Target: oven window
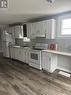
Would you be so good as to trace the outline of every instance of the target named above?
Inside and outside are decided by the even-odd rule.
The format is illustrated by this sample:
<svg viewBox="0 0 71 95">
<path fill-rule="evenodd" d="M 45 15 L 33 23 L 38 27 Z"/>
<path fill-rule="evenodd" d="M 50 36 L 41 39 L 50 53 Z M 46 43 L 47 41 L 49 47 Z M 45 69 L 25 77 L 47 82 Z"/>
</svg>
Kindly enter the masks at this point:
<svg viewBox="0 0 71 95">
<path fill-rule="evenodd" d="M 38 60 L 38 54 L 31 53 L 31 59 Z"/>
</svg>

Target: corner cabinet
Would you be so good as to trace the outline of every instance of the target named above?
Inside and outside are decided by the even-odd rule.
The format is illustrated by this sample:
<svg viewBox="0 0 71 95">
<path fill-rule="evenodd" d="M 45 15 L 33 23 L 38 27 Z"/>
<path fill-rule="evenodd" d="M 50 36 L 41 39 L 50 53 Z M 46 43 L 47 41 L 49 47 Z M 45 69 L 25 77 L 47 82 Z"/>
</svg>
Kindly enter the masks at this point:
<svg viewBox="0 0 71 95">
<path fill-rule="evenodd" d="M 36 37 L 46 37 L 46 39 L 54 39 L 55 37 L 55 20 L 53 19 L 49 19 L 51 20 L 47 20 L 33 23 L 27 23 L 27 34 L 28 38 L 32 38 L 32 39 Z"/>
<path fill-rule="evenodd" d="M 42 66 L 43 70 L 45 70 L 51 73 L 54 72 L 57 68 L 57 55 L 50 53 L 46 52 L 42 52 Z"/>
</svg>

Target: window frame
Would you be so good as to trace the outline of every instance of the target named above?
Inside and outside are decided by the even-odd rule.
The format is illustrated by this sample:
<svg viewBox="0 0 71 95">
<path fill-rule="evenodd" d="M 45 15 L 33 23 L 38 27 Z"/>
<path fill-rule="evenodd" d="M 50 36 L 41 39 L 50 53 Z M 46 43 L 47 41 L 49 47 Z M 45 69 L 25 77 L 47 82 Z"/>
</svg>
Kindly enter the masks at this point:
<svg viewBox="0 0 71 95">
<path fill-rule="evenodd" d="M 63 36 L 67 36 L 71 35 L 71 32 L 70 33 L 70 34 L 62 34 L 63 32 L 63 20 L 67 20 L 70 19 L 71 21 L 71 18 L 65 18 L 67 19 L 62 19 L 61 22 L 61 35 Z M 71 30 L 71 26 L 70 29 Z M 66 29 L 67 29 L 67 28 L 66 27 Z M 69 29 L 69 28 L 68 27 L 68 29 Z"/>
<path fill-rule="evenodd" d="M 69 14 L 68 14 L 60 16 L 57 17 L 57 27 L 56 32 L 57 30 L 56 35 L 56 37 L 59 38 L 71 38 L 71 34 L 67 35 L 69 34 L 65 35 L 62 35 L 61 31 L 62 33 L 62 20 L 67 19 L 71 19 L 71 13 Z"/>
</svg>

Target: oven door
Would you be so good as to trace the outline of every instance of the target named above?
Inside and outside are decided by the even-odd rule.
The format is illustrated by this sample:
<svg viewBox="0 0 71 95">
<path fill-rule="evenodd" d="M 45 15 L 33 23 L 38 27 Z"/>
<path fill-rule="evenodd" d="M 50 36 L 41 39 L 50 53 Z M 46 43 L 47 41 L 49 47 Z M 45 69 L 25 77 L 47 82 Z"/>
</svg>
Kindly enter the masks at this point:
<svg viewBox="0 0 71 95">
<path fill-rule="evenodd" d="M 41 51 L 36 50 L 32 50 L 30 53 L 30 59 L 29 57 L 30 61 L 30 62 L 39 64 L 41 60 Z"/>
</svg>

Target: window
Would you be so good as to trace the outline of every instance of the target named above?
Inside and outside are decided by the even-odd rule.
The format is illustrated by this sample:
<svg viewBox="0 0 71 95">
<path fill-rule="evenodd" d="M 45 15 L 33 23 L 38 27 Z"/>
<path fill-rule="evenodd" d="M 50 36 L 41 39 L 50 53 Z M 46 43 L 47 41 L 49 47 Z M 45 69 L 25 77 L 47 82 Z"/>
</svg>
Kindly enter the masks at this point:
<svg viewBox="0 0 71 95">
<path fill-rule="evenodd" d="M 71 35 L 71 18 L 67 18 L 69 19 L 64 19 L 62 20 L 61 29 L 61 35 L 68 36 L 66 35 Z"/>
</svg>

